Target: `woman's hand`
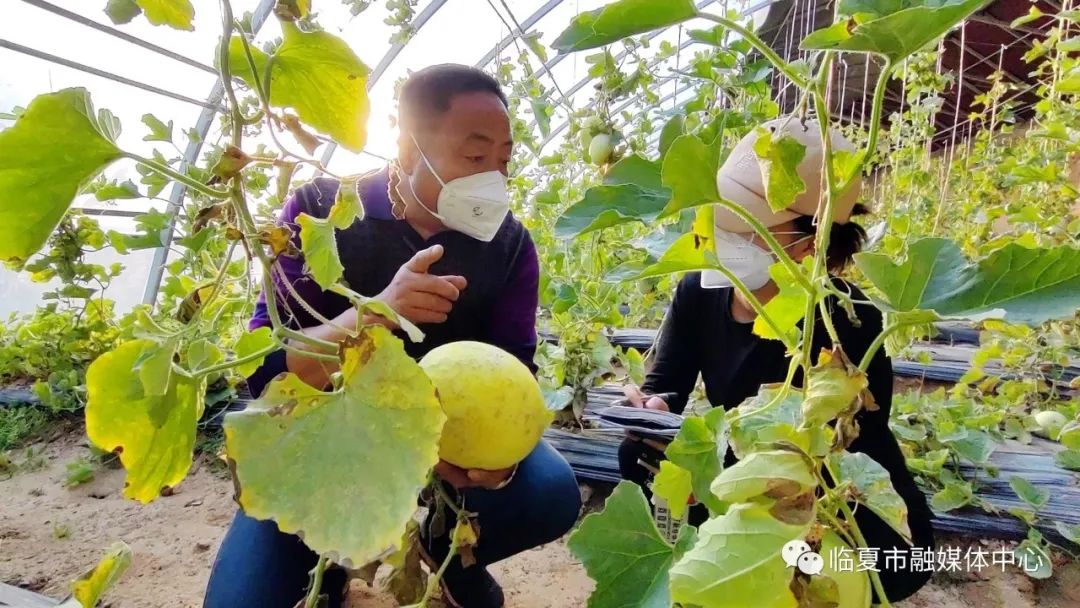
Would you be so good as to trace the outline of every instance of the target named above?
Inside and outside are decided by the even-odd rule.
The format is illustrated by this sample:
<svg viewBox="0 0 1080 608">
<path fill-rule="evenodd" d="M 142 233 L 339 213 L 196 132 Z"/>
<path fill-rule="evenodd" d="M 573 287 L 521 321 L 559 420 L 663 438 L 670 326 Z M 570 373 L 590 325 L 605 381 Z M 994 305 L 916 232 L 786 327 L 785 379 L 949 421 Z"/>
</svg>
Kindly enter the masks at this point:
<svg viewBox="0 0 1080 608">
<path fill-rule="evenodd" d="M 634 385 L 628 385 L 623 387 L 624 394 L 631 406 L 663 411 L 671 411 L 666 401 L 659 396 L 651 395 L 647 395 L 640 390 L 640 388 Z"/>
<path fill-rule="evenodd" d="M 510 479 L 516 467 L 493 471 L 478 469 L 464 469 L 441 459 L 435 466 L 434 470 L 437 476 L 458 489 L 473 488 L 498 489 Z"/>
</svg>

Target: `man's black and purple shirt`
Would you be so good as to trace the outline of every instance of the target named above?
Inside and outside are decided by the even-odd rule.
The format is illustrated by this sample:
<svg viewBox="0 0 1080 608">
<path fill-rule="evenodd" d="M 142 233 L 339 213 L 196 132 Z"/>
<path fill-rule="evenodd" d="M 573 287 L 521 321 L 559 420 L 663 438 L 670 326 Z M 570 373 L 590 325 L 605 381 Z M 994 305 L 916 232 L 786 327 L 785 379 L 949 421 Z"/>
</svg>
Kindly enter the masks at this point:
<svg viewBox="0 0 1080 608">
<path fill-rule="evenodd" d="M 345 230 L 337 230 L 336 237 L 346 285 L 363 296 L 375 296 L 387 287 L 400 267 L 422 249 L 441 243 L 445 255 L 429 269 L 432 274 L 465 276 L 468 283 L 444 323 L 420 325 L 426 336 L 424 342 L 412 343 L 401 333 L 407 352 L 416 359 L 442 344 L 464 340 L 482 341 L 505 349 L 534 370 L 533 358 L 536 346 L 535 318 L 538 300 L 539 267 L 535 247 L 527 230 L 509 213 L 492 242 L 486 243 L 454 231 L 444 231 L 424 240 L 406 221 L 393 218 L 388 192 L 388 170 L 384 170 L 361 180 L 357 188 L 364 208 L 364 217 Z M 273 275 L 282 321 L 296 329 L 320 324 L 290 294 L 282 283 L 287 280 L 298 294 L 317 312 L 331 319 L 347 309 L 350 303 L 342 296 L 321 290 L 305 268 L 303 257 L 281 256 Z M 298 189 L 283 207 L 278 221 L 293 229 L 293 243 L 300 249 L 299 228 L 294 219 L 301 213 L 324 219 L 335 201 L 338 181 L 320 177 Z M 286 369 L 283 350 L 267 358 L 263 366 L 248 380 L 252 395 L 259 395 L 268 381 Z M 271 325 L 264 294 L 260 295 L 249 329 Z"/>
</svg>

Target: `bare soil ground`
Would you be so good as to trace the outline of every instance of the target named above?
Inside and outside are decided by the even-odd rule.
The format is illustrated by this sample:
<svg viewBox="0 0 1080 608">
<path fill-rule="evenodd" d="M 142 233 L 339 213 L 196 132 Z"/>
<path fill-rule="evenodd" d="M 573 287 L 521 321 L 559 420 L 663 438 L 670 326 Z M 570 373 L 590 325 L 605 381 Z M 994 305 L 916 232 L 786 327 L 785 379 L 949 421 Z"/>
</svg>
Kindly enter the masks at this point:
<svg viewBox="0 0 1080 608">
<path fill-rule="evenodd" d="M 145 506 L 122 499 L 123 470 L 100 468 L 91 482 L 70 489 L 63 487 L 67 464 L 88 453 L 81 429 L 75 428 L 33 446 L 38 462 L 5 479 L 0 478 L 0 581 L 56 597 L 65 595 L 68 583 L 92 565 L 110 542 L 120 539 L 129 544 L 135 553 L 134 564 L 106 599 L 113 608 L 186 608 L 199 606 L 214 554 L 235 509 L 231 484 L 209 457 L 200 458 L 189 477 L 170 495 Z M 985 570 L 981 573 L 937 574 L 931 584 L 897 608 L 1080 608 L 1080 566 L 1059 560 L 1052 579 L 1034 582 L 1018 571 Z M 506 590 L 508 608 L 583 608 L 593 585 L 581 565 L 569 552 L 562 541 L 514 557 L 491 568 Z M 350 595 L 351 608 L 393 608 L 394 602 L 386 595 L 356 580 Z M 942 539 L 946 545 L 966 547 L 972 542 L 963 539 Z M 982 542 L 991 551 L 997 543 Z M 25 459 L 19 452 L 16 463 Z"/>
</svg>

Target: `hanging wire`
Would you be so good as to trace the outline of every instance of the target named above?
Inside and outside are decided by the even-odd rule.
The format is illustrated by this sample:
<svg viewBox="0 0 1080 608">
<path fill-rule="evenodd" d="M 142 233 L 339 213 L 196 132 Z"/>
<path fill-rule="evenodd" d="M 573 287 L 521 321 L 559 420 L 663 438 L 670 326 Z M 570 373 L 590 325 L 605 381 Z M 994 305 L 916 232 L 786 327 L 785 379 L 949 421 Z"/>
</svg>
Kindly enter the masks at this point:
<svg viewBox="0 0 1080 608">
<path fill-rule="evenodd" d="M 841 55 L 840 64 L 842 67 L 842 76 L 840 84 L 839 112 L 841 117 L 843 117 L 845 106 L 847 86 L 849 66 L 845 56 Z"/>
<path fill-rule="evenodd" d="M 0 39 L 0 47 L 12 51 L 76 70 L 85 73 L 101 77 L 115 82 L 174 99 L 175 100 L 213 110 L 219 113 L 224 113 L 224 108 L 218 105 L 199 100 L 106 71 L 73 61 L 16 43 L 6 40 Z"/>
<path fill-rule="evenodd" d="M 866 102 L 869 94 L 870 66 L 874 64 L 869 57 L 863 57 L 863 85 L 860 109 L 860 130 L 867 130 Z"/>
<path fill-rule="evenodd" d="M 499 0 L 506 11 L 508 16 L 516 27 L 516 32 L 512 30 L 510 35 L 514 37 L 515 42 L 526 33 L 525 28 L 521 25 L 505 0 Z M 552 73 L 548 71 L 548 76 L 552 83 L 554 89 L 561 97 L 565 97 L 558 82 Z M 542 59 L 538 55 L 537 59 Z M 539 79 L 539 74 L 535 76 Z"/>
<path fill-rule="evenodd" d="M 217 71 L 212 67 L 144 40 L 112 27 L 103 24 L 78 14 L 52 4 L 43 0 L 21 0 L 25 3 L 72 21 L 86 27 L 91 28 L 166 57 L 212 74 L 217 75 Z"/>
</svg>

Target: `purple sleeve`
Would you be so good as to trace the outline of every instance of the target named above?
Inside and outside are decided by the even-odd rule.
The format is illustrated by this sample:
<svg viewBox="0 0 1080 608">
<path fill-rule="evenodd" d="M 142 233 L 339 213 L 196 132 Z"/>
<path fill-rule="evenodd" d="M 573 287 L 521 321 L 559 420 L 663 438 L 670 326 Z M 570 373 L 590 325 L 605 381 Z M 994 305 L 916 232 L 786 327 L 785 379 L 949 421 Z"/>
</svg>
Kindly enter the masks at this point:
<svg viewBox="0 0 1080 608">
<path fill-rule="evenodd" d="M 323 291 L 305 269 L 305 263 L 302 255 L 298 253 L 295 257 L 284 255 L 279 256 L 271 271 L 275 294 L 282 322 L 289 327 L 296 329 L 318 325 L 318 321 L 301 306 L 291 292 L 294 292 L 302 298 L 307 305 L 324 316 L 333 317 L 340 312 L 332 295 Z M 300 237 L 300 228 L 295 221 L 296 217 L 305 210 L 305 201 L 309 195 L 309 188 L 316 186 L 309 184 L 297 190 L 284 205 L 278 219 L 278 225 L 288 226 L 292 231 L 292 242 L 299 252 L 301 244 Z M 271 325 L 265 291 L 258 298 L 253 316 L 248 325 L 249 330 Z M 286 282 L 292 286 L 292 291 L 288 289 Z"/>
<path fill-rule="evenodd" d="M 537 369 L 534 358 L 537 343 L 536 318 L 539 294 L 539 263 L 534 243 L 526 230 L 523 246 L 503 292 L 492 309 L 492 323 L 489 329 L 489 338 L 491 342 L 516 356 L 535 373 Z"/>
</svg>

